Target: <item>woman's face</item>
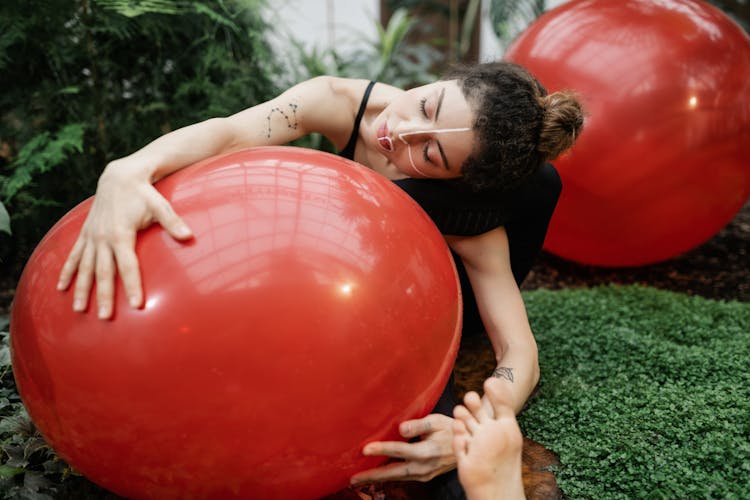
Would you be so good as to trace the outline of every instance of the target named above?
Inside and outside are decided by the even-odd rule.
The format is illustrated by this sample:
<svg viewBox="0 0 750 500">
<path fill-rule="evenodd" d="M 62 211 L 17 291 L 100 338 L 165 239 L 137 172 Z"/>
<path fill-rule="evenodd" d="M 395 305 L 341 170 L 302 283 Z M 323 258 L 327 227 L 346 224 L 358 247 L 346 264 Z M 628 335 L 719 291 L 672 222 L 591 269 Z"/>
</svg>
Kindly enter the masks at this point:
<svg viewBox="0 0 750 500">
<path fill-rule="evenodd" d="M 391 102 L 376 119 L 373 141 L 375 148 L 386 157 L 405 175 L 414 177 L 446 179 L 460 177 L 462 165 L 473 150 L 475 134 L 471 128 L 474 122 L 474 114 L 456 81 L 441 81 L 415 88 L 405 92 Z"/>
</svg>

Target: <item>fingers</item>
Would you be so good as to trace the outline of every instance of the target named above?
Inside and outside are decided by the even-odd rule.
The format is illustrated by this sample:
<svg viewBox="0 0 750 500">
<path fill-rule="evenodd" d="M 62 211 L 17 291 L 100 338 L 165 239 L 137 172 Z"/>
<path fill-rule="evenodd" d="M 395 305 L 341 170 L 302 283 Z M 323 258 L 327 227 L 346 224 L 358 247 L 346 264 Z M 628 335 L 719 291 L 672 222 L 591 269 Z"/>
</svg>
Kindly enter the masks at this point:
<svg viewBox="0 0 750 500">
<path fill-rule="evenodd" d="M 451 423 L 451 418 L 445 415 L 439 414 L 431 414 L 421 419 L 411 420 L 402 422 L 399 427 L 399 431 L 402 436 L 407 439 L 422 436 L 440 430 L 450 429 Z"/>
<path fill-rule="evenodd" d="M 77 270 L 73 307 L 74 311 L 83 312 L 87 308 L 93 282 L 96 282 L 97 315 L 101 320 L 112 317 L 115 292 L 115 262 L 122 278 L 131 307 L 140 307 L 142 300 L 142 291 L 138 261 L 134 251 L 135 233 L 133 233 L 120 238 L 112 248 L 105 240 L 95 244 L 82 238 L 76 242 L 63 267 L 58 284 L 58 289 L 63 290 L 68 287 Z"/>
<path fill-rule="evenodd" d="M 57 289 L 61 291 L 65 290 L 69 287 L 73 277 L 75 274 L 82 256 L 84 248 L 84 242 L 83 238 L 79 236 L 69 254 L 61 270 L 58 281 Z"/>
<path fill-rule="evenodd" d="M 360 473 L 352 478 L 352 484 L 377 481 L 398 480 L 410 480 L 427 481 L 439 474 L 455 467 L 455 459 L 452 448 L 452 425 L 453 419 L 445 415 L 433 414 L 420 419 L 403 422 L 399 430 L 404 437 L 426 436 L 423 440 L 415 442 L 389 441 L 373 442 L 366 445 L 363 449 L 363 454 L 367 456 L 385 456 L 403 461 Z"/>
<path fill-rule="evenodd" d="M 406 480 L 411 476 L 412 472 L 407 464 L 403 462 L 396 462 L 380 467 L 355 474 L 350 480 L 350 485 L 355 485 L 364 483 L 381 482 L 392 480 Z"/>
<path fill-rule="evenodd" d="M 126 295 L 130 306 L 134 308 L 141 307 L 143 300 L 142 284 L 138 259 L 134 251 L 135 243 L 135 233 L 131 232 L 129 235 L 125 236 L 119 244 L 114 247 L 114 252 L 118 271 L 123 282 Z"/>
<path fill-rule="evenodd" d="M 94 279 L 96 283 L 97 314 L 101 318 L 110 318 L 113 314 L 117 272 L 121 275 L 128 302 L 133 307 L 140 307 L 143 302 L 143 295 L 139 264 L 135 251 L 136 232 L 155 221 L 159 222 L 172 237 L 182 240 L 192 237 L 192 233 L 181 218 L 176 215 L 168 201 L 150 184 L 122 182 L 104 182 L 100 181 L 94 202 L 78 238 L 61 269 L 57 287 L 61 291 L 69 288 L 77 273 L 74 295 L 74 311 L 86 311 Z"/>
<path fill-rule="evenodd" d="M 107 319 L 111 317 L 113 311 L 114 283 L 114 259 L 112 252 L 108 246 L 104 244 L 100 244 L 97 248 L 95 259 L 96 294 L 97 298 L 98 316 L 101 319 Z"/>
<path fill-rule="evenodd" d="M 190 239 L 193 235 L 187 224 L 174 212 L 170 203 L 160 194 L 154 188 L 153 193 L 152 208 L 155 218 L 173 238 L 180 240 Z"/>
<path fill-rule="evenodd" d="M 73 307 L 74 311 L 79 312 L 85 311 L 87 307 L 92 284 L 95 260 L 95 251 L 93 245 L 87 244 L 84 247 L 78 266 L 78 273 L 74 290 L 74 300 Z"/>
<path fill-rule="evenodd" d="M 433 478 L 437 473 L 434 467 L 428 464 L 411 462 L 395 462 L 380 467 L 355 474 L 350 480 L 350 485 L 356 485 L 366 483 L 392 481 L 426 481 Z"/>
<path fill-rule="evenodd" d="M 413 443 L 394 441 L 388 441 L 386 442 L 376 442 L 370 443 L 363 448 L 363 454 L 367 456 L 384 456 L 406 460 L 427 460 L 440 457 L 442 455 L 440 447 L 437 442 L 429 441 L 421 441 Z"/>
</svg>

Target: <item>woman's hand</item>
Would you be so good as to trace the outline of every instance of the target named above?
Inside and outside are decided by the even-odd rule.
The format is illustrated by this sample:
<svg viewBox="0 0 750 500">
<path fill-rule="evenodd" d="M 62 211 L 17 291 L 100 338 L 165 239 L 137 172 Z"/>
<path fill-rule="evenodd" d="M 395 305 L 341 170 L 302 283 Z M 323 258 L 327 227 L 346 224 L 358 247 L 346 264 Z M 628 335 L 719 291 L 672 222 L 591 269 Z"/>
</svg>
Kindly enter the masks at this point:
<svg viewBox="0 0 750 500">
<path fill-rule="evenodd" d="M 66 290 L 70 285 L 74 276 L 77 272 L 74 294 L 73 310 L 81 312 L 86 310 L 92 285 L 95 279 L 99 319 L 106 319 L 112 316 L 115 290 L 115 275 L 117 270 L 122 278 L 129 304 L 136 308 L 142 305 L 143 298 L 139 265 L 134 249 L 137 231 L 146 227 L 155 221 L 160 223 L 172 237 L 181 240 L 190 238 L 192 234 L 189 228 L 174 212 L 167 200 L 144 178 L 129 171 L 123 165 L 115 168 L 108 167 L 100 178 L 93 204 L 77 240 L 69 254 L 60 274 L 57 290 Z"/>
<path fill-rule="evenodd" d="M 441 414 L 432 414 L 420 419 L 403 422 L 399 427 L 400 434 L 407 439 L 421 437 L 420 441 L 411 443 L 398 441 L 388 442 L 373 442 L 366 445 L 363 450 L 363 454 L 369 456 L 385 456 L 402 460 L 356 474 L 351 479 L 351 484 L 356 485 L 372 482 L 395 481 L 427 481 L 456 467 L 456 459 L 453 452 L 452 443 L 453 437 L 452 418 Z"/>
</svg>

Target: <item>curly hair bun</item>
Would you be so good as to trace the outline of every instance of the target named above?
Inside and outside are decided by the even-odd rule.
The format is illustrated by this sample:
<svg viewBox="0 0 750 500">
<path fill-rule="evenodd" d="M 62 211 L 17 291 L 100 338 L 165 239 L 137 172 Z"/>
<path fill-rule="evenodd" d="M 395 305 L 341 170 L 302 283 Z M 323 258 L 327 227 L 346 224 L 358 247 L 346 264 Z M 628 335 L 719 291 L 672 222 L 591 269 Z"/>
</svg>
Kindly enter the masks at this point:
<svg viewBox="0 0 750 500">
<path fill-rule="evenodd" d="M 584 110 L 577 96 L 572 91 L 562 90 L 538 98 L 544 111 L 543 121 L 539 139 L 538 151 L 546 157 L 547 161 L 553 160 L 572 146 L 583 129 L 584 117 Z"/>
</svg>

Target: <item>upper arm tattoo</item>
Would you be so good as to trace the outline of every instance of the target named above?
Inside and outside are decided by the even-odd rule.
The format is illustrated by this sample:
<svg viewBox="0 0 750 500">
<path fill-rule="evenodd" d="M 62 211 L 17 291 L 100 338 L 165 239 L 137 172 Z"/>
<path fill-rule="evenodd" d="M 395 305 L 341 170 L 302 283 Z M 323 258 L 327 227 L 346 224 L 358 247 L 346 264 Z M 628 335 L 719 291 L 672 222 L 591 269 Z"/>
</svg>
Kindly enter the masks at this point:
<svg viewBox="0 0 750 500">
<path fill-rule="evenodd" d="M 272 108 L 266 118 L 266 137 L 271 138 L 271 124 L 274 113 L 278 113 L 285 119 L 288 129 L 297 129 L 298 123 L 297 113 L 298 103 L 293 101 L 289 103 L 288 102 L 286 110 L 280 106 Z"/>
<path fill-rule="evenodd" d="M 492 376 L 496 378 L 504 378 L 512 382 L 514 381 L 512 370 L 512 368 L 504 367 L 497 367 L 493 372 Z"/>
</svg>

